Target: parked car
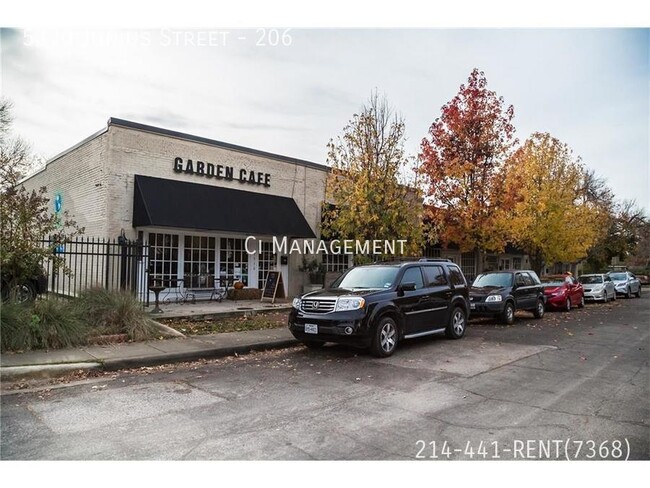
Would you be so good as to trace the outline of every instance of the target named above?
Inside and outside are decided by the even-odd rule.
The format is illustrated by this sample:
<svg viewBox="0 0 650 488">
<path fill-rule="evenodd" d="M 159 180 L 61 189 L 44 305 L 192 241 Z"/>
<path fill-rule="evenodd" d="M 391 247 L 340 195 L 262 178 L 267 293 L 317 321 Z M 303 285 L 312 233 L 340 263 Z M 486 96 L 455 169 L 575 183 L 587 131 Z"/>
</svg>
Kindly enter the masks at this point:
<svg viewBox="0 0 650 488">
<path fill-rule="evenodd" d="M 536 318 L 542 318 L 545 311 L 545 302 L 544 289 L 536 273 L 530 270 L 509 270 L 503 271 L 486 272 L 477 276 L 470 290 L 470 304 L 472 316 L 491 316 L 500 317 L 505 324 L 513 324 L 516 310 L 524 310 L 531 311 Z"/>
<path fill-rule="evenodd" d="M 371 352 L 378 357 L 391 356 L 401 340 L 441 333 L 445 333 L 451 339 L 461 339 L 465 332 L 469 312 L 468 287 L 465 277 L 458 266 L 447 260 L 422 260 L 414 262 L 377 264 L 354 267 L 348 270 L 327 289 L 311 292 L 294 299 L 288 321 L 289 329 L 296 338 L 309 347 L 322 347 L 327 341 L 370 348 Z"/>
<path fill-rule="evenodd" d="M 616 300 L 616 294 L 615 285 L 608 274 L 587 274 L 580 276 L 579 281 L 583 284 L 584 292 L 584 298 L 588 301 L 601 301 L 606 302 L 610 300 Z"/>
<path fill-rule="evenodd" d="M 609 276 L 614 283 L 616 292 L 618 295 L 623 295 L 627 298 L 631 298 L 633 293 L 636 297 L 641 297 L 641 284 L 637 277 L 632 273 L 628 271 L 622 271 L 620 272 L 610 272 Z"/>
<path fill-rule="evenodd" d="M 546 304 L 547 308 L 562 309 L 569 312 L 573 306 L 584 307 L 585 299 L 583 286 L 576 278 L 569 274 L 562 274 L 560 275 L 550 275 L 542 277 L 541 281 L 544 287 L 544 292 L 546 299 Z"/>
<path fill-rule="evenodd" d="M 10 275 L 3 274 L 0 280 L 0 287 L 1 297 L 3 301 L 7 300 L 11 298 L 20 303 L 35 299 L 37 295 L 47 293 L 48 282 L 46 273 L 41 269 L 34 271 L 33 277 L 10 284 L 14 281 Z"/>
</svg>

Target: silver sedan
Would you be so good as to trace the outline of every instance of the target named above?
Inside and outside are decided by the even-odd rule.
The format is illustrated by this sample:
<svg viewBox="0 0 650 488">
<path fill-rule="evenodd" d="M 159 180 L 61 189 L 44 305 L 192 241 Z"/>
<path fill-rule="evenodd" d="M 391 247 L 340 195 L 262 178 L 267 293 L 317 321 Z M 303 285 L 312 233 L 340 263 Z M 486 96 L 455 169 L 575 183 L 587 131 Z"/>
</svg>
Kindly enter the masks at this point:
<svg viewBox="0 0 650 488">
<path fill-rule="evenodd" d="M 582 284 L 584 289 L 584 297 L 585 301 L 601 301 L 606 302 L 610 300 L 616 300 L 616 292 L 614 283 L 608 274 L 588 274 L 586 275 L 582 275 L 579 280 Z"/>
</svg>

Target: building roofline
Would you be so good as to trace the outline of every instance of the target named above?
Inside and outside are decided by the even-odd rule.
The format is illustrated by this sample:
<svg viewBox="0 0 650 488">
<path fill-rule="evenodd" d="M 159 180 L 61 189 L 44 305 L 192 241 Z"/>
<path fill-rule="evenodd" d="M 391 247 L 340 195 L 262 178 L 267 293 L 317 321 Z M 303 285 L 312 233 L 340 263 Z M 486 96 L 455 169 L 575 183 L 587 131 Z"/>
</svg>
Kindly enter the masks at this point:
<svg viewBox="0 0 650 488">
<path fill-rule="evenodd" d="M 21 184 L 26 181 L 46 170 L 49 165 L 58 159 L 66 155 L 91 141 L 97 137 L 102 135 L 108 131 L 108 126 L 107 126 L 85 138 L 79 142 L 48 159 L 43 167 L 31 174 L 21 179 L 17 184 Z"/>
<path fill-rule="evenodd" d="M 325 165 L 295 158 L 245 147 L 203 137 L 148 125 L 112 117 L 108 119 L 108 126 L 122 127 L 185 140 L 199 143 L 252 155 L 258 156 L 307 167 L 327 172 L 331 169 Z"/>
</svg>

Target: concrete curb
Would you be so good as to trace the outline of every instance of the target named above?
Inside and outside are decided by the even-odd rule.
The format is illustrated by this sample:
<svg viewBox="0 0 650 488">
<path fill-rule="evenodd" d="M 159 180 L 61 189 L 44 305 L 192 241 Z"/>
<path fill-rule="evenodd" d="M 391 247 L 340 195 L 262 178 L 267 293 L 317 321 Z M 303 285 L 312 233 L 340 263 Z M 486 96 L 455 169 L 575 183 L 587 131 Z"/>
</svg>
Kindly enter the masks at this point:
<svg viewBox="0 0 650 488">
<path fill-rule="evenodd" d="M 17 366 L 0 368 L 0 377 L 2 381 L 16 381 L 25 379 L 52 378 L 62 376 L 73 371 L 82 370 L 98 370 L 103 368 L 101 362 L 84 362 L 82 363 L 64 363 L 41 365 Z"/>
<path fill-rule="evenodd" d="M 277 312 L 286 312 L 291 310 L 292 306 L 289 305 L 285 307 L 271 308 L 260 310 L 241 310 L 221 312 L 213 312 L 191 313 L 175 315 L 159 314 L 151 317 L 156 320 L 175 320 L 182 319 L 205 320 L 213 320 L 223 318 L 242 317 L 248 315 L 262 315 Z"/>
<path fill-rule="evenodd" d="M 300 343 L 294 339 L 282 339 L 243 345 L 215 347 L 208 347 L 199 350 L 169 353 L 161 353 L 157 355 L 136 356 L 124 358 L 104 359 L 103 361 L 89 362 L 62 363 L 37 365 L 0 367 L 0 380 L 5 381 L 16 381 L 28 379 L 44 379 L 62 376 L 73 371 L 84 370 L 118 371 L 117 370 L 193 361 L 204 359 L 212 359 L 259 351 L 288 348 Z"/>
<path fill-rule="evenodd" d="M 104 360 L 102 369 L 106 371 L 115 371 L 123 369 L 127 369 L 166 364 L 195 361 L 201 359 L 212 359 L 230 356 L 237 354 L 245 354 L 255 351 L 259 351 L 277 349 L 281 349 L 297 345 L 299 342 L 293 338 L 288 340 L 281 340 L 262 343 L 212 348 L 200 350 L 175 353 L 168 353 L 155 356 L 148 356 L 108 359 Z"/>
</svg>

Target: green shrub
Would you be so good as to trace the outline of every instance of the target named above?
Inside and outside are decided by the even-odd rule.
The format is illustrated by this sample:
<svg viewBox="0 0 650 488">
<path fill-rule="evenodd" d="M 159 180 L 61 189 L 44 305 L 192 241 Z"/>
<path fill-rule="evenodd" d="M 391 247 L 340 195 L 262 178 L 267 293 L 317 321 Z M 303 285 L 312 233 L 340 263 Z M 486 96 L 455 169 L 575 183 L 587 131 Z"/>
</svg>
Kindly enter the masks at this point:
<svg viewBox="0 0 650 488">
<path fill-rule="evenodd" d="M 92 288 L 82 292 L 76 302 L 76 306 L 90 327 L 96 335 L 109 334 L 127 334 L 130 340 L 143 340 L 156 337 L 157 330 L 148 315 L 144 310 L 141 303 L 130 293 L 122 291 L 111 291 L 100 288 Z"/>
<path fill-rule="evenodd" d="M 1 351 L 14 350 L 27 350 L 32 348 L 32 337 L 30 333 L 33 316 L 33 306 L 30 302 L 24 303 L 19 303 L 12 301 L 3 301 L 0 307 L 0 329 Z"/>
<path fill-rule="evenodd" d="M 17 303 L 13 301 L 4 301 L 0 312 L 1 334 L 1 346 L 3 351 L 10 350 L 17 351 L 35 349 L 48 349 L 75 346 L 85 342 L 87 334 L 87 329 L 74 308 L 69 302 L 54 300 L 39 300 L 34 302 Z"/>
<path fill-rule="evenodd" d="M 60 348 L 74 346 L 85 343 L 88 333 L 88 329 L 81 316 L 75 308 L 72 302 L 65 300 L 48 299 L 50 300 L 38 300 L 34 302 L 34 316 L 37 320 L 38 326 L 32 325 L 32 330 L 36 333 L 38 338 L 37 347 L 46 348 Z"/>
</svg>

